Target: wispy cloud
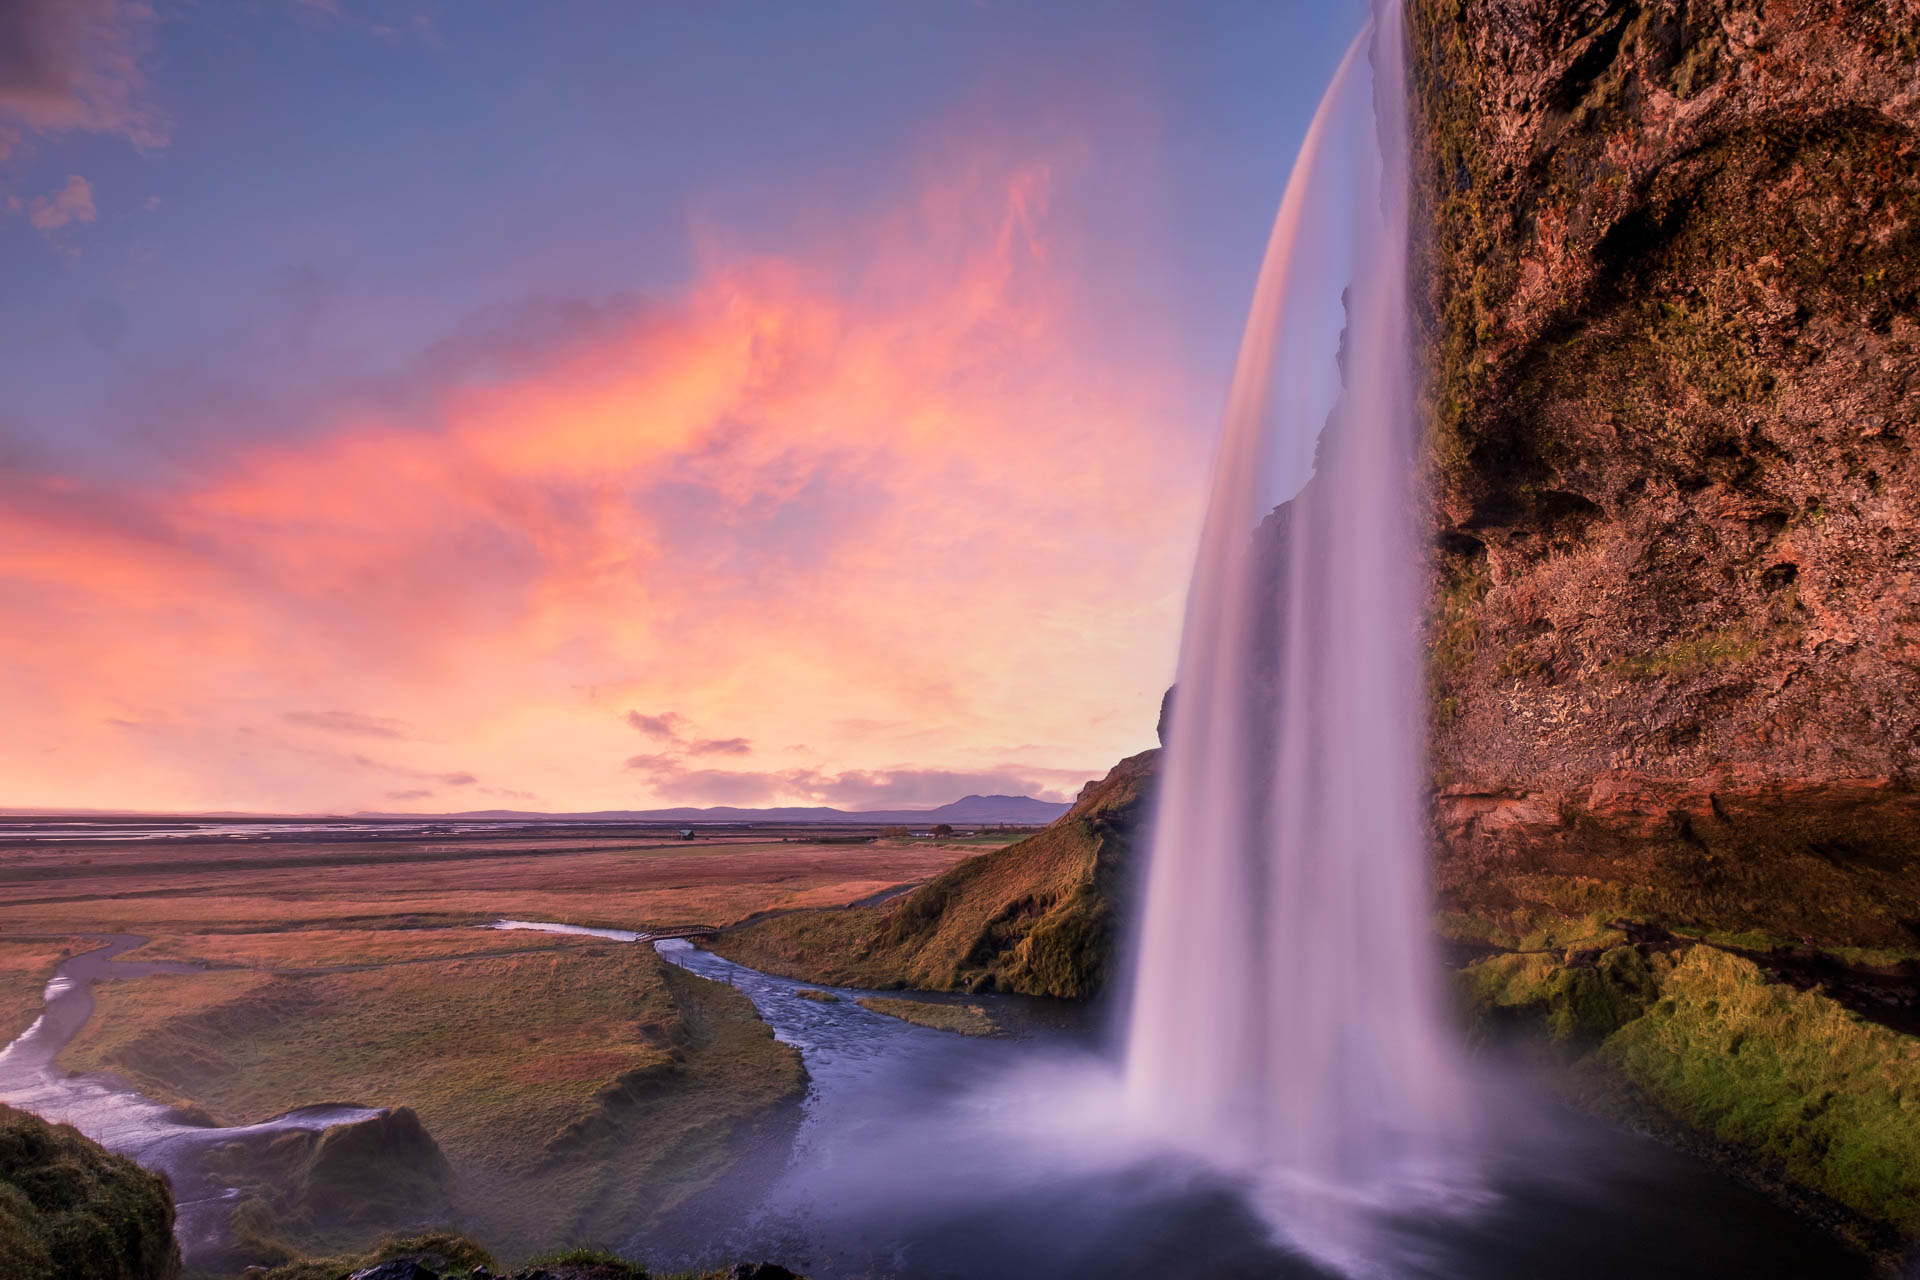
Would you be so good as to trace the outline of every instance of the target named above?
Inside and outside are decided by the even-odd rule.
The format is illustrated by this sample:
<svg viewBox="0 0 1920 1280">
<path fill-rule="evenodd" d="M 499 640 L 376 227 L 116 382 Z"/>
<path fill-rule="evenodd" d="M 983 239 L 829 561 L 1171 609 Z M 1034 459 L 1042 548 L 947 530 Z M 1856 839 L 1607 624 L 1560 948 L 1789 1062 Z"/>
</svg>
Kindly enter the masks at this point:
<svg viewBox="0 0 1920 1280">
<path fill-rule="evenodd" d="M 631 710 L 622 718 L 634 729 L 665 744 L 674 756 L 739 755 L 752 754 L 752 742 L 745 737 L 711 738 L 688 737 L 682 732 L 690 723 L 687 717 L 672 711 L 653 715 Z"/>
<path fill-rule="evenodd" d="M 144 0 L 9 0 L 0 6 L 0 158 L 31 134 L 58 134 L 74 131 L 119 135 L 141 149 L 159 148 L 168 142 L 169 123 L 146 95 L 148 82 L 143 63 L 149 52 L 156 13 Z"/>
<path fill-rule="evenodd" d="M 388 739 L 401 739 L 410 736 L 405 725 L 401 721 L 340 710 L 320 711 L 294 710 L 282 713 L 281 719 L 290 724 L 332 733 Z"/>
<path fill-rule="evenodd" d="M 673 711 L 650 716 L 637 711 L 628 711 L 624 717 L 627 723 L 640 732 L 649 736 L 662 739 L 675 740 L 679 737 L 679 726 L 684 723 L 684 718 Z"/>
<path fill-rule="evenodd" d="M 804 803 L 852 809 L 921 808 L 938 806 L 971 794 L 1029 795 L 1047 800 L 1068 800 L 1089 775 L 1078 771 L 1014 766 L 984 771 L 910 767 L 830 773 L 804 768 L 773 771 L 744 771 L 690 768 L 682 758 L 661 754 L 629 757 L 624 767 L 645 775 L 657 793 L 675 803 L 728 804 Z"/>
<path fill-rule="evenodd" d="M 56 192 L 32 199 L 27 205 L 28 221 L 35 229 L 49 233 L 65 227 L 74 222 L 93 223 L 97 216 L 91 184 L 81 175 L 69 175 L 65 184 Z"/>
<path fill-rule="evenodd" d="M 657 798 L 933 804 L 967 791 L 1066 785 L 981 753 L 1008 740 L 1056 744 L 1024 769 L 1114 757 L 1147 744 L 1171 664 L 1202 453 L 1167 419 L 1178 370 L 1086 358 L 1075 328 L 1105 319 L 1081 304 L 1047 205 L 1056 174 L 1049 160 L 990 151 L 930 157 L 928 182 L 898 207 L 844 222 L 831 241 L 777 258 L 737 250 L 703 227 L 694 279 L 676 297 L 548 300 L 489 312 L 377 395 L 331 390 L 274 411 L 301 431 L 269 436 L 233 428 L 271 405 L 190 381 L 144 389 L 141 421 L 166 421 L 172 468 L 165 479 L 104 477 L 0 455 L 0 698 L 16 731 L 0 744 L 0 802 L 318 808 L 408 784 L 441 789 L 498 780 L 567 808 L 618 807 Z M 392 763 L 264 745 L 239 733 L 265 716 L 290 730 L 378 740 Z M 462 752 L 458 773 L 402 729 L 424 723 Z M 114 718 L 179 725 L 168 738 L 110 730 Z M 24 745 L 56 737 L 70 750 L 48 758 Z M 639 744 L 664 761 L 622 768 Z"/>
</svg>

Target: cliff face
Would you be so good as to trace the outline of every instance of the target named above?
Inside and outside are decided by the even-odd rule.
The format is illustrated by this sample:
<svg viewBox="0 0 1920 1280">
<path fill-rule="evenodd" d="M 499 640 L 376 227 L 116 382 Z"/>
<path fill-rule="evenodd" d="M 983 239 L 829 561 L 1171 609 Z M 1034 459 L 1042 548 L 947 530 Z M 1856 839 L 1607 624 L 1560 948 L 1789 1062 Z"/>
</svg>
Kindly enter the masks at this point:
<svg viewBox="0 0 1920 1280">
<path fill-rule="evenodd" d="M 1920 435 L 1920 5 L 1908 0 L 1413 0 L 1409 55 L 1416 87 L 1416 201 L 1429 234 L 1416 269 L 1429 337 L 1438 557 L 1432 623 L 1439 888 L 1456 911 L 1481 915 L 1613 911 L 1834 944 L 1911 948 L 1920 937 Z"/>
<path fill-rule="evenodd" d="M 1068 813 L 1041 832 L 998 850 L 968 858 L 885 907 L 792 912 L 756 923 L 714 941 L 713 950 L 738 962 L 809 981 L 851 986 L 991 990 L 1070 998 L 1090 997 L 1112 976 L 1116 914 L 1158 756 L 1154 750 L 1123 760 L 1103 779 L 1086 786 Z"/>
</svg>

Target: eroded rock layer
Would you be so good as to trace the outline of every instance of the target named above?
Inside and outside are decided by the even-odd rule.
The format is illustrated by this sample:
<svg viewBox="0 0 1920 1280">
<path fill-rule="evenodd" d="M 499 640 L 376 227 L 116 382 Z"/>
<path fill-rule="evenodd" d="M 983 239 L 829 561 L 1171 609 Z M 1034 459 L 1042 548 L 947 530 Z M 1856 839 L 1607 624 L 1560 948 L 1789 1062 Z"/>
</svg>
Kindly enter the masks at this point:
<svg viewBox="0 0 1920 1280">
<path fill-rule="evenodd" d="M 1909 0 L 1413 0 L 1418 202 L 1431 233 L 1416 269 L 1430 336 L 1438 566 L 1432 626 L 1440 890 L 1466 916 L 1612 910 L 1829 946 L 1910 947 L 1920 939 L 1920 610 L 1920 243 L 1920 6 Z"/>
</svg>

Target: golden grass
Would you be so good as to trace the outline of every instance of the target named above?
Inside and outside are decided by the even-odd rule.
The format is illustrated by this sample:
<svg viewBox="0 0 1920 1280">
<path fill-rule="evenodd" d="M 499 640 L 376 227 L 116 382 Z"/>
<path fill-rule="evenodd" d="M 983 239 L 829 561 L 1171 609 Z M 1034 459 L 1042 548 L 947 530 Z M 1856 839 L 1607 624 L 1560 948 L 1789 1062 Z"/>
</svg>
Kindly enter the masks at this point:
<svg viewBox="0 0 1920 1280">
<path fill-rule="evenodd" d="M 389 927 L 478 922 L 503 915 L 623 928 L 731 922 L 756 912 L 849 902 L 893 886 L 931 878 L 968 854 L 965 848 L 920 844 L 831 845 L 751 843 L 537 849 L 477 845 L 465 860 L 438 844 L 412 851 L 437 860 L 413 861 L 409 847 L 379 846 L 371 857 L 365 845 L 273 846 L 182 845 L 65 865 L 41 851 L 0 850 L 0 930 L 47 932 L 110 930 L 156 935 L 324 927 Z"/>
<path fill-rule="evenodd" d="M 554 951 L 603 942 L 592 938 L 519 931 L 498 931 L 469 926 L 441 926 L 421 929 L 351 929 L 317 928 L 258 933 L 186 933 L 160 937 L 129 954 L 129 959 L 181 961 L 299 973 L 354 966 L 405 964 L 448 959 L 475 958 L 491 954 Z"/>
<path fill-rule="evenodd" d="M 1000 1029 L 982 1006 L 948 1004 L 891 997 L 859 997 L 856 1002 L 863 1008 L 927 1028 L 971 1036 L 992 1036 L 1000 1034 Z"/>
<path fill-rule="evenodd" d="M 95 1015 L 61 1059 L 71 1070 L 110 1070 L 158 1099 L 198 1106 L 228 1122 L 252 1121 L 319 1101 L 412 1107 L 455 1167 L 461 1220 L 506 1257 L 641 1228 L 726 1169 L 744 1136 L 778 1125 L 805 1081 L 796 1052 L 777 1042 L 742 994 L 665 964 L 646 946 L 474 927 L 501 917 L 627 928 L 726 923 L 761 912 L 842 904 L 935 876 L 976 849 L 922 842 L 833 845 L 757 841 L 668 843 L 572 839 L 416 842 L 0 848 L 0 931 L 138 933 L 151 939 L 133 958 L 195 960 L 218 968 L 99 984 Z M 0 990 L 18 992 L 28 1022 L 60 946 L 0 948 Z"/>
<path fill-rule="evenodd" d="M 1105 982 L 1112 946 L 1111 900 L 1117 895 L 1129 855 L 1130 837 L 1158 753 L 1148 752 L 1121 762 L 1101 782 L 1083 792 L 1068 815 L 1032 835 L 976 857 L 963 858 L 911 892 L 871 908 L 799 912 L 757 921 L 710 943 L 715 952 L 745 965 L 808 982 L 854 987 L 1008 991 L 1065 998 L 1087 998 Z"/>
<path fill-rule="evenodd" d="M 228 1124 L 257 1121 L 304 1104 L 331 1101 L 414 1108 L 464 1181 L 468 1219 L 490 1226 L 482 1236 L 510 1252 L 578 1239 L 575 1227 L 597 1224 L 612 1199 L 638 1224 L 719 1173 L 733 1130 L 798 1089 L 803 1079 L 795 1051 L 776 1042 L 739 993 L 670 968 L 644 945 L 601 943 L 553 953 L 447 959 L 302 978 L 244 969 L 148 977 L 101 985 L 96 1016 L 61 1058 L 70 1070 L 110 1070 L 156 1098 L 201 1106 Z M 642 1143 L 614 1143 L 629 1130 L 647 1135 Z"/>
<path fill-rule="evenodd" d="M 44 1004 L 44 989 L 58 964 L 68 956 L 91 945 L 86 939 L 75 937 L 0 939 L 0 1047 L 9 1042 L 28 1029 L 39 1016 Z"/>
</svg>

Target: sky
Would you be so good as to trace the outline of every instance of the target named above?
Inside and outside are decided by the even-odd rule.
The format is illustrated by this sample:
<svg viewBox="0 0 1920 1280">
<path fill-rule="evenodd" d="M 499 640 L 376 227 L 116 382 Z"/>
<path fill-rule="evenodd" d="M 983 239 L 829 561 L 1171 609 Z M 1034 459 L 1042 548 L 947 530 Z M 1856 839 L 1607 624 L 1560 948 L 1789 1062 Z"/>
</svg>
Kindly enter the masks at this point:
<svg viewBox="0 0 1920 1280">
<path fill-rule="evenodd" d="M 686 804 L 930 807 L 976 791 L 1062 798 L 1152 742 L 1159 699 L 1174 671 L 1180 618 L 1220 410 L 1268 226 L 1314 105 L 1360 18 L 1343 0 L 1218 3 L 631 3 L 626 0 L 0 0 L 0 807 L 273 812 L 591 810 Z"/>
</svg>

